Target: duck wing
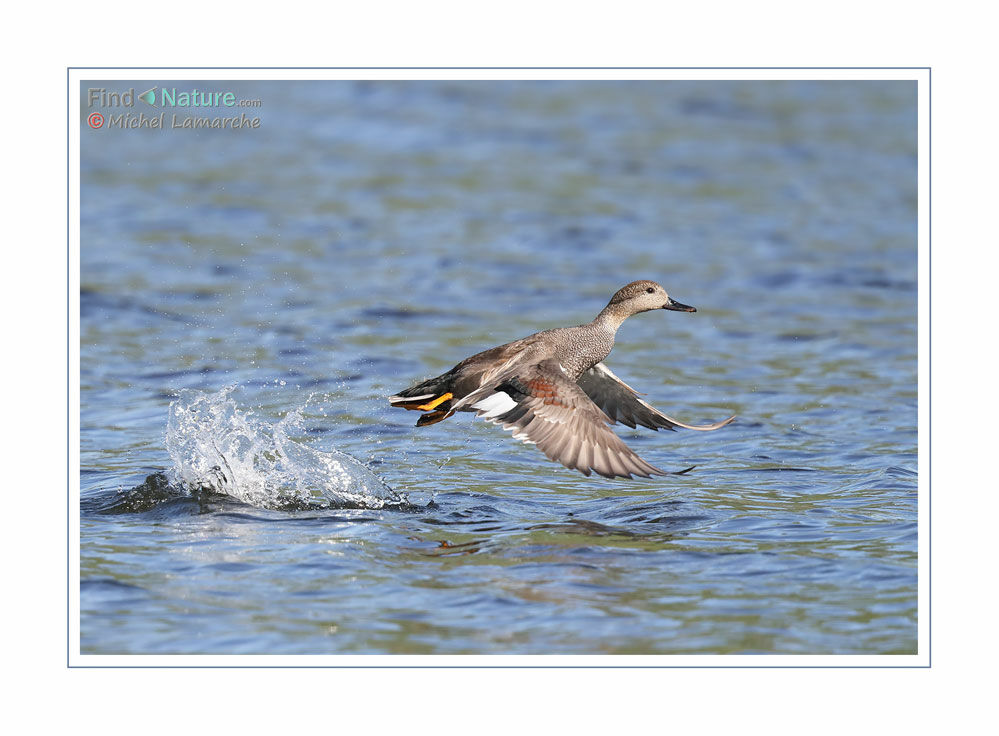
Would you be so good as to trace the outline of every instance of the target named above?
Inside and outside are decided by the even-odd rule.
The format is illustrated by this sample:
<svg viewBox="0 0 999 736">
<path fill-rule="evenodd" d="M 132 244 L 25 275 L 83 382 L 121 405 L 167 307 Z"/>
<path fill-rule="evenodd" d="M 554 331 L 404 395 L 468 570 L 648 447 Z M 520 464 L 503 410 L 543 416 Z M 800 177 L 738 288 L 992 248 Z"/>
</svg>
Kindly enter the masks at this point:
<svg viewBox="0 0 999 736">
<path fill-rule="evenodd" d="M 671 474 L 646 462 L 624 444 L 609 428 L 613 420 L 596 405 L 578 384 L 570 379 L 554 360 L 544 361 L 514 366 L 491 383 L 463 398 L 460 403 L 477 410 L 477 415 L 512 432 L 514 438 L 536 445 L 548 458 L 589 476 L 593 471 L 607 478 L 636 476 L 647 477 Z"/>
<path fill-rule="evenodd" d="M 587 396 L 610 418 L 611 422 L 618 422 L 632 428 L 639 424 L 657 431 L 661 428 L 673 430 L 677 427 L 701 431 L 711 431 L 726 425 L 734 420 L 735 416 L 713 424 L 703 425 L 690 425 L 669 417 L 638 397 L 638 393 L 620 379 L 602 363 L 598 363 L 582 374 L 578 380 L 578 385 Z"/>
</svg>

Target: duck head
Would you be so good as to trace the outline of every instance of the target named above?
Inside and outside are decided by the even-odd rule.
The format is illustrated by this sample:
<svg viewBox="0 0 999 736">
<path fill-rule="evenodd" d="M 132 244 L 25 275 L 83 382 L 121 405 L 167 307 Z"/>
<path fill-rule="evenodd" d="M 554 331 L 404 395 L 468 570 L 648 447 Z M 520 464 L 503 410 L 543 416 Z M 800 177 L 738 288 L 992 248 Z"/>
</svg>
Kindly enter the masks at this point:
<svg viewBox="0 0 999 736">
<path fill-rule="evenodd" d="M 658 309 L 687 312 L 696 312 L 696 308 L 678 302 L 672 299 L 661 285 L 651 280 L 640 280 L 630 283 L 615 293 L 609 303 L 608 308 L 625 311 L 629 314 L 633 314 Z"/>
</svg>

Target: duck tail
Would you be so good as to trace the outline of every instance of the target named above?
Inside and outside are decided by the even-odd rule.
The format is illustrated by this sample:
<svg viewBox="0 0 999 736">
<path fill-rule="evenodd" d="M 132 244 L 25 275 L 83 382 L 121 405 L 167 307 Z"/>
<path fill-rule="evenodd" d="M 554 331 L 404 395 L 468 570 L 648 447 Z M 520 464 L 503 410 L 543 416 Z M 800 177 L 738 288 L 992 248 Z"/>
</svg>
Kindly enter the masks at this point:
<svg viewBox="0 0 999 736">
<path fill-rule="evenodd" d="M 437 423 L 446 419 L 454 413 L 450 408 L 432 411 L 429 413 L 423 414 L 419 417 L 416 426 L 419 427 Z M 450 402 L 446 405 L 450 407 Z"/>
<path fill-rule="evenodd" d="M 421 418 L 418 426 L 443 420 L 444 416 L 430 420 L 438 414 L 444 415 L 448 414 L 454 396 L 450 389 L 451 379 L 450 374 L 444 374 L 408 388 L 389 398 L 390 405 L 394 407 L 434 413 Z"/>
</svg>

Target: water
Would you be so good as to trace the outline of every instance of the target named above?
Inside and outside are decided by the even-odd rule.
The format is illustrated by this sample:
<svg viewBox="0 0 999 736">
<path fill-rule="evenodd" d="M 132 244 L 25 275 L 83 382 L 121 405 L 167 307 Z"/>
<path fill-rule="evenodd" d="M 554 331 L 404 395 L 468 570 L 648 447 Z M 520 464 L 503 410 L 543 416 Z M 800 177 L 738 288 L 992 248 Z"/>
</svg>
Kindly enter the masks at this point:
<svg viewBox="0 0 999 736">
<path fill-rule="evenodd" d="M 82 130 L 81 381 L 81 652 L 86 653 L 913 653 L 917 650 L 916 84 L 905 82 L 218 83 L 213 85 L 262 102 L 254 131 Z M 589 321 L 617 288 L 636 278 L 655 278 L 698 314 L 656 312 L 635 316 L 622 327 L 608 365 L 659 409 L 686 422 L 703 423 L 738 414 L 737 422 L 714 433 L 614 429 L 645 459 L 668 470 L 698 465 L 689 475 L 647 480 L 584 478 L 467 414 L 417 431 L 414 413 L 389 409 L 385 397 L 478 351 L 542 329 Z"/>
</svg>

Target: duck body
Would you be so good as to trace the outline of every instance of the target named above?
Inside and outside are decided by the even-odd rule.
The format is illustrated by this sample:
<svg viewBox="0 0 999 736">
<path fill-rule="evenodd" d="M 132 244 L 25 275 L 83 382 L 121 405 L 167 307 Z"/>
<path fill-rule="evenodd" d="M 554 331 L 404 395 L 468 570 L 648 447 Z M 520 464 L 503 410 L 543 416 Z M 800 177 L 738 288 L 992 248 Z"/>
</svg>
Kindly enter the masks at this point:
<svg viewBox="0 0 999 736">
<path fill-rule="evenodd" d="M 390 406 L 425 412 L 416 424 L 422 427 L 445 420 L 458 411 L 470 411 L 513 432 L 513 437 L 538 446 L 549 458 L 589 476 L 592 471 L 606 477 L 669 475 L 635 455 L 608 427 L 617 421 L 634 428 L 637 424 L 656 430 L 680 427 L 708 432 L 731 422 L 734 417 L 712 425 L 694 426 L 671 419 L 645 402 L 601 362 L 611 353 L 618 327 L 630 314 L 657 309 L 692 312 L 697 310 L 672 300 L 658 283 L 642 279 L 623 287 L 591 323 L 572 327 L 550 329 L 470 356 L 442 375 L 425 380 L 389 398 Z"/>
</svg>

